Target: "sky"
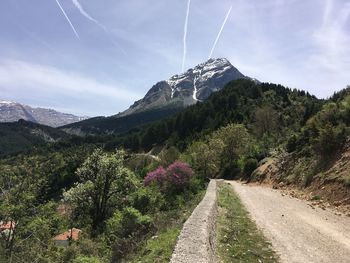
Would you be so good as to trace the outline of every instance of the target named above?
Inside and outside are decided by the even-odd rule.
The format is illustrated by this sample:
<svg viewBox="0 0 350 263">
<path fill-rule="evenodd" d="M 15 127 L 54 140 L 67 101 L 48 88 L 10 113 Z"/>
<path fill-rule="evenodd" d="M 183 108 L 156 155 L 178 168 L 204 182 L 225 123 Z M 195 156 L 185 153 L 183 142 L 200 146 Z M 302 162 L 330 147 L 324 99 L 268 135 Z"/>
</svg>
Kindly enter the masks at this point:
<svg viewBox="0 0 350 263">
<path fill-rule="evenodd" d="M 267 82 L 277 83 L 293 88 L 306 90 L 320 98 L 325 98 L 350 84 L 350 0 L 162 0 L 0 0 L 0 99 L 11 100 L 30 105 L 50 108 L 74 114 L 91 116 L 112 115 L 127 109 L 134 101 L 141 99 L 154 84 L 195 66 L 211 57 L 225 57 L 245 75 Z"/>
</svg>

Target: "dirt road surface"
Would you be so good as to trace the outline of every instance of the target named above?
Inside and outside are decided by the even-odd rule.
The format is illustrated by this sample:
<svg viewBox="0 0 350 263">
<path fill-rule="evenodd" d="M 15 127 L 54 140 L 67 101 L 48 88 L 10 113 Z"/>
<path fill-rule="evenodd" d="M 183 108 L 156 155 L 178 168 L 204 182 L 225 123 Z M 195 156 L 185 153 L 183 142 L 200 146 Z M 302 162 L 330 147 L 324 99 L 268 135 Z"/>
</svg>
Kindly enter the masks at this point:
<svg viewBox="0 0 350 263">
<path fill-rule="evenodd" d="M 253 219 L 266 236 L 271 242 L 274 249 L 280 257 L 280 262 L 293 263 L 350 263 L 350 217 L 335 215 L 333 211 L 329 210 L 323 210 L 319 208 L 312 208 L 307 201 L 301 200 L 288 196 L 282 196 L 281 191 L 261 186 L 249 185 L 245 185 L 238 182 L 229 181 L 240 198 Z"/>
</svg>

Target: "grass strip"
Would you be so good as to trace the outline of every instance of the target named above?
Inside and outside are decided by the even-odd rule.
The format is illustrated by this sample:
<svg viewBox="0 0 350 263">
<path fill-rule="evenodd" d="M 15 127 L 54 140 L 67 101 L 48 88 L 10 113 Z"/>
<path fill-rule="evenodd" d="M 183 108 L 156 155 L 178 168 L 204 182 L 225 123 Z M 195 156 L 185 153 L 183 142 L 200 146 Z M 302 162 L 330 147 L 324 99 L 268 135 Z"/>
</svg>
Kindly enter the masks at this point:
<svg viewBox="0 0 350 263">
<path fill-rule="evenodd" d="M 217 250 L 219 261 L 224 263 L 229 262 L 250 262 L 267 263 L 278 262 L 277 257 L 270 244 L 266 239 L 261 232 L 250 218 L 248 213 L 245 209 L 238 197 L 231 186 L 225 183 L 224 185 L 220 186 L 218 193 L 219 217 L 217 227 Z"/>
</svg>

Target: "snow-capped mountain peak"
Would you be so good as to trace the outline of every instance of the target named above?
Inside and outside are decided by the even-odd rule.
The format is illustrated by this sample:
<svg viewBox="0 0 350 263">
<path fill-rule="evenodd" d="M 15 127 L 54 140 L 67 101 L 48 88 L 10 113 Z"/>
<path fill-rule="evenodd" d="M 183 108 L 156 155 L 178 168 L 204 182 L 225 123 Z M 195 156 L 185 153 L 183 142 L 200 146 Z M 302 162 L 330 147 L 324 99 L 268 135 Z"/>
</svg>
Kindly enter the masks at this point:
<svg viewBox="0 0 350 263">
<path fill-rule="evenodd" d="M 16 104 L 16 103 L 12 101 L 0 100 L 0 105 L 7 105 Z"/>
<path fill-rule="evenodd" d="M 144 98 L 136 102 L 127 110 L 119 114 L 119 116 L 123 116 L 156 108 L 167 107 L 184 107 L 195 103 L 198 101 L 202 101 L 208 98 L 212 92 L 215 92 L 221 89 L 229 82 L 236 79 L 248 78 L 241 73 L 225 58 L 220 58 L 216 59 L 211 59 L 192 68 L 181 74 L 174 75 L 169 80 L 157 82 L 147 93 Z"/>
</svg>

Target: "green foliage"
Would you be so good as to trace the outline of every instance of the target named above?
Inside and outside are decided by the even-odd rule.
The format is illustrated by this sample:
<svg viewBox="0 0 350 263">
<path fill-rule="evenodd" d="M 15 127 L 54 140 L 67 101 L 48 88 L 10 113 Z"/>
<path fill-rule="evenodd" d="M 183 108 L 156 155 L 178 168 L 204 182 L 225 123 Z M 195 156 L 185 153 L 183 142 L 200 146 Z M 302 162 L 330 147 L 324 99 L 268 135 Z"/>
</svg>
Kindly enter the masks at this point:
<svg viewBox="0 0 350 263">
<path fill-rule="evenodd" d="M 343 179 L 344 181 L 344 185 L 349 188 L 350 188 L 350 176 L 348 176 Z"/>
<path fill-rule="evenodd" d="M 264 106 L 256 109 L 254 117 L 255 122 L 253 123 L 255 134 L 256 132 L 257 137 L 262 137 L 266 134 L 270 136 L 271 135 L 277 131 L 278 125 L 278 119 L 279 117 L 277 111 L 276 111 L 270 106 Z"/>
<path fill-rule="evenodd" d="M 190 196 L 182 195 L 183 199 L 180 204 L 174 207 L 168 207 L 168 211 L 162 211 L 154 214 L 153 219 L 153 226 L 154 232 L 147 236 L 147 239 L 143 242 L 139 248 L 134 250 L 128 262 L 160 262 L 169 262 L 177 240 L 177 238 L 183 226 L 183 224 L 189 217 L 196 206 L 203 198 L 205 191 L 201 190 L 200 191 Z"/>
<path fill-rule="evenodd" d="M 292 152 L 296 150 L 298 145 L 298 138 L 296 134 L 294 134 L 290 136 L 287 142 L 286 147 L 287 152 L 291 153 Z"/>
<path fill-rule="evenodd" d="M 308 120 L 305 126 L 301 131 L 299 135 L 289 140 L 292 140 L 288 143 L 290 150 L 296 150 L 300 152 L 301 150 L 309 145 L 313 150 L 315 155 L 318 156 L 321 161 L 327 161 L 332 159 L 341 149 L 349 132 L 348 126 L 350 123 L 348 122 L 350 109 L 350 95 L 342 99 L 338 98 L 338 102 L 329 102 L 323 106 L 323 108 L 314 116 Z"/>
<path fill-rule="evenodd" d="M 62 127 L 62 128 L 67 129 L 77 129 L 81 130 L 84 134 L 93 134 L 97 135 L 105 133 L 109 133 L 112 131 L 117 134 L 125 133 L 132 129 L 136 130 L 140 127 L 144 125 L 175 114 L 183 108 L 181 107 L 177 107 L 175 108 L 164 108 L 158 109 L 137 113 L 131 115 L 120 117 L 121 116 L 101 117 L 91 118 L 77 123 L 73 123 Z M 139 142 L 137 139 L 133 141 L 132 136 L 128 137 L 126 141 L 125 139 L 125 143 L 130 145 L 123 145 L 128 148 L 139 147 Z"/>
<path fill-rule="evenodd" d="M 316 201 L 321 200 L 321 197 L 318 195 L 314 195 L 311 199 L 312 201 Z"/>
<path fill-rule="evenodd" d="M 319 130 L 319 135 L 314 139 L 313 144 L 315 151 L 320 153 L 322 157 L 329 158 L 340 149 L 340 148 L 343 144 L 345 140 L 345 127 L 341 125 L 336 126 L 332 126 L 328 123 L 326 126 Z"/>
<path fill-rule="evenodd" d="M 0 179 L 1 198 L 0 203 L 0 219 L 6 222 L 12 222 L 12 226 L 9 231 L 9 235 L 0 238 L 0 250 L 5 252 L 2 255 L 5 260 L 12 257 L 17 262 L 21 262 L 25 259 L 26 262 L 32 262 L 39 258 L 47 258 L 51 256 L 51 252 L 50 248 L 52 244 L 51 239 L 58 229 L 62 228 L 62 220 L 56 212 L 57 205 L 53 202 L 41 203 L 40 192 L 45 182 L 39 175 L 33 172 L 34 169 L 28 169 L 24 163 L 15 169 L 9 166 L 2 170 L 2 175 Z"/>
<path fill-rule="evenodd" d="M 180 153 L 180 152 L 175 146 L 171 146 L 171 147 L 164 149 L 160 152 L 159 157 L 161 161 L 160 162 L 163 166 L 167 166 L 179 159 Z"/>
<path fill-rule="evenodd" d="M 251 130 L 255 130 L 254 134 L 258 137 L 266 133 L 274 138 L 273 143 L 276 144 L 276 142 L 291 130 L 296 131 L 304 124 L 306 120 L 318 111 L 322 102 L 307 93 L 295 90 L 291 90 L 280 85 L 265 83 L 258 83 L 248 80 L 237 80 L 230 83 L 222 90 L 213 94 L 205 101 L 187 108 L 174 116 L 149 125 L 143 129 L 134 132 L 130 132 L 127 136 L 132 136 L 132 134 L 139 134 L 141 148 L 148 151 L 156 145 L 162 144 L 175 145 L 182 151 L 195 140 L 202 138 L 221 127 L 231 123 L 240 123 L 245 125 Z M 122 143 L 123 139 L 122 136 L 118 143 Z"/>
<path fill-rule="evenodd" d="M 80 256 L 76 258 L 73 261 L 73 263 L 101 263 L 101 262 L 98 258 L 94 257 L 82 256 Z"/>
<path fill-rule="evenodd" d="M 244 177 L 248 179 L 249 181 L 250 179 L 250 177 L 252 173 L 258 166 L 258 161 L 256 159 L 250 158 L 246 160 L 245 161 L 243 171 Z"/>
<path fill-rule="evenodd" d="M 220 171 L 221 158 L 221 154 L 225 146 L 222 140 L 212 139 L 208 139 L 210 140 L 206 142 L 198 141 L 193 142 L 186 151 L 186 152 L 183 158 L 187 159 L 198 175 L 199 175 L 206 180 L 217 177 Z"/>
<path fill-rule="evenodd" d="M 308 187 L 311 183 L 313 179 L 315 174 L 313 170 L 308 170 L 304 176 L 303 181 L 303 185 L 304 187 Z"/>
<path fill-rule="evenodd" d="M 158 235 L 148 240 L 147 241 L 145 246 L 142 250 L 143 254 L 132 261 L 133 262 L 139 262 L 141 261 L 145 263 L 165 262 L 169 262 L 171 258 L 177 240 L 178 234 L 179 236 L 181 230 L 179 226 L 175 226 L 166 229 L 166 230 Z"/>
<path fill-rule="evenodd" d="M 19 153 L 17 152 L 29 151 L 32 147 L 55 143 L 56 140 L 67 139 L 69 136 L 65 133 L 57 129 L 42 125 L 21 120 L 13 123 L 0 123 L 0 156 L 5 155 Z"/>
<path fill-rule="evenodd" d="M 196 172 L 199 175 L 204 179 L 221 177 L 226 178 L 232 178 L 238 176 L 240 176 L 243 168 L 240 164 L 240 160 L 255 154 L 254 141 L 246 128 L 241 124 L 229 124 L 221 128 L 209 135 L 205 142 L 194 142 L 186 151 L 185 155 Z"/>
<path fill-rule="evenodd" d="M 160 192 L 155 190 L 155 189 L 148 187 L 142 187 L 132 194 L 132 207 L 133 207 L 143 213 L 153 213 L 164 208 L 168 205 L 164 197 Z"/>
<path fill-rule="evenodd" d="M 138 232 L 144 232 L 148 230 L 152 221 L 150 217 L 146 215 L 142 215 L 140 211 L 132 207 L 127 207 L 120 211 L 115 212 L 113 216 L 108 220 L 107 225 L 107 231 L 110 241 L 114 241 L 119 238 L 126 238 Z"/>
<path fill-rule="evenodd" d="M 91 230 L 94 235 L 100 234 L 104 227 L 104 222 L 111 214 L 111 207 L 117 208 L 121 207 L 129 202 L 128 197 L 138 186 L 138 182 L 136 176 L 124 166 L 124 151 L 118 151 L 114 154 L 105 153 L 100 149 L 96 149 L 77 171 L 77 175 L 81 181 L 74 187 L 64 193 L 65 202 L 69 204 L 73 207 L 73 217 L 78 218 L 83 211 L 88 211 L 89 217 L 91 224 Z"/>
</svg>

